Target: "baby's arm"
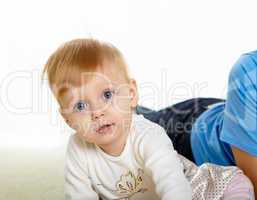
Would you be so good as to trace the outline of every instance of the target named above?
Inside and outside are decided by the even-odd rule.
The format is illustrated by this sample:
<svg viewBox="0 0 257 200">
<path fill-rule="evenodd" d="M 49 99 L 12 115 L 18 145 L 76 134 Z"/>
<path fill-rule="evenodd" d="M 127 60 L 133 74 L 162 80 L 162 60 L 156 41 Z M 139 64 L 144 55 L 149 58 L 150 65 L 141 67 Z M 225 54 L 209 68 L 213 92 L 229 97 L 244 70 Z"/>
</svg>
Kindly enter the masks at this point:
<svg viewBox="0 0 257 200">
<path fill-rule="evenodd" d="M 192 199 L 190 183 L 187 180 L 183 172 L 183 166 L 179 159 L 177 154 L 173 147 L 172 143 L 168 136 L 163 128 L 159 126 L 157 126 L 142 131 L 148 131 L 143 136 L 139 144 L 139 151 L 145 166 L 146 173 L 150 175 L 155 183 L 156 187 L 156 191 L 159 196 L 162 200 L 187 200 Z"/>
<path fill-rule="evenodd" d="M 65 178 L 65 200 L 98 200 L 99 198 L 97 194 L 93 189 L 89 178 L 87 174 L 87 166 L 85 162 L 85 156 L 83 160 L 82 155 L 86 156 L 80 152 L 81 144 L 79 141 L 79 139 L 74 136 L 71 136 L 67 151 L 66 159 Z"/>
</svg>

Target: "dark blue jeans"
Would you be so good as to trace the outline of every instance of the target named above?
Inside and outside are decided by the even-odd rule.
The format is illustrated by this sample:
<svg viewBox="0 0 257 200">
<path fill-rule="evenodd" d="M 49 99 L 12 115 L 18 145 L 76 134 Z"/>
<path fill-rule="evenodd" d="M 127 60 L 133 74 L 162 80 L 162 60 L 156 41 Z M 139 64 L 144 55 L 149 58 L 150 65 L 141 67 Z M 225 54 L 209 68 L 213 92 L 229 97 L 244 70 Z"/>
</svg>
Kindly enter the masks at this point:
<svg viewBox="0 0 257 200">
<path fill-rule="evenodd" d="M 157 123 L 165 129 L 168 135 L 171 140 L 176 151 L 190 160 L 194 162 L 194 158 L 192 152 L 190 138 L 192 126 L 195 121 L 203 112 L 207 110 L 210 105 L 224 101 L 223 99 L 209 98 L 193 98 L 195 99 L 190 99 L 173 105 L 157 111 L 152 110 L 148 108 L 141 106 L 137 106 L 136 111 L 137 114 L 142 114 L 146 118 L 153 122 Z"/>
</svg>

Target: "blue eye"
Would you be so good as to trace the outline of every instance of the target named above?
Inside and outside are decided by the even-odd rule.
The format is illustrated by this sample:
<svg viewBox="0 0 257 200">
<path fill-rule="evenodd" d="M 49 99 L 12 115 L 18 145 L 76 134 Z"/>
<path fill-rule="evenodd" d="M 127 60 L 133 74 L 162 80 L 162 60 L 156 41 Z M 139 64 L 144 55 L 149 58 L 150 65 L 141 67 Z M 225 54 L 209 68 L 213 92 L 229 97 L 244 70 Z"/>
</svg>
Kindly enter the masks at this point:
<svg viewBox="0 0 257 200">
<path fill-rule="evenodd" d="M 106 90 L 108 91 L 105 91 L 103 95 L 106 100 L 108 100 L 112 98 L 114 91 Z"/>
<path fill-rule="evenodd" d="M 79 101 L 79 102 L 75 104 L 74 109 L 74 110 L 79 112 L 83 111 L 86 107 L 86 103 L 82 102 L 84 101 Z"/>
</svg>

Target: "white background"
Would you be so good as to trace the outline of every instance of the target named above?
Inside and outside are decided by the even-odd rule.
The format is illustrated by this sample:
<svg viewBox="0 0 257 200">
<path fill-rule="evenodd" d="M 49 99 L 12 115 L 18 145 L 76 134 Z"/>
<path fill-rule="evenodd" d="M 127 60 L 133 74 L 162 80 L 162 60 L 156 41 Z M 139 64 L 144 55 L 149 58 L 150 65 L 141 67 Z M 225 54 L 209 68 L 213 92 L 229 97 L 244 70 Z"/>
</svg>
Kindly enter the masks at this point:
<svg viewBox="0 0 257 200">
<path fill-rule="evenodd" d="M 192 1 L 188 0 L 155 0 L 151 1 L 141 0 L 119 0 L 50 1 L 39 1 L 26 0 L 22 1 L 9 1 L 6 10 L 2 8 L 5 15 L 2 19 L 5 25 L 3 32 L 7 33 L 1 39 L 5 45 L 1 53 L 6 59 L 1 61 L 0 76 L 1 91 L 0 102 L 0 135 L 0 146 L 29 148 L 53 148 L 60 145 L 67 134 L 66 127 L 57 112 L 57 107 L 45 81 L 41 83 L 40 78 L 43 67 L 49 55 L 62 43 L 71 39 L 78 38 L 91 37 L 110 42 L 117 46 L 125 56 L 133 76 L 137 80 L 140 97 L 140 104 L 154 109 L 158 109 L 192 97 L 210 97 L 225 98 L 228 75 L 233 64 L 242 53 L 257 49 L 257 5 L 255 0 L 196 0 Z"/>
</svg>

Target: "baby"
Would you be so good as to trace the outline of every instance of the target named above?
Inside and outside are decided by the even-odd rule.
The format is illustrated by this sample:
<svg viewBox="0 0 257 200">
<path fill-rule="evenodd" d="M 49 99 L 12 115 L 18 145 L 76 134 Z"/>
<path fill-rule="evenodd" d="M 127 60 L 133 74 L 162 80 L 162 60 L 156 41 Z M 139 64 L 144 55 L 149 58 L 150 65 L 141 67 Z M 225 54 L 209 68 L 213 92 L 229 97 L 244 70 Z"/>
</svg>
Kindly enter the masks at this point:
<svg viewBox="0 0 257 200">
<path fill-rule="evenodd" d="M 80 200 L 112 199 L 173 200 L 183 200 L 192 199 L 190 183 L 185 177 L 182 164 L 169 138 L 162 127 L 148 120 L 141 115 L 136 115 L 135 110 L 138 100 L 136 81 L 130 77 L 127 66 L 122 55 L 116 47 L 93 39 L 77 39 L 68 42 L 57 49 L 50 57 L 45 66 L 44 73 L 47 73 L 50 87 L 60 106 L 60 112 L 67 124 L 77 132 L 70 137 L 67 151 L 65 177 L 65 199 Z"/>
<path fill-rule="evenodd" d="M 65 180 L 65 200 L 95 200 L 99 199 L 106 200 L 116 199 L 153 200 L 183 200 L 192 199 L 203 200 L 207 199 L 214 200 L 233 199 L 237 193 L 237 199 L 249 199 L 253 194 L 252 185 L 237 167 L 222 167 L 210 164 L 204 164 L 198 167 L 185 158 L 177 154 L 170 139 L 163 128 L 157 124 L 148 120 L 141 114 L 137 115 L 135 111 L 138 102 L 137 85 L 135 80 L 131 78 L 125 61 L 119 50 L 110 44 L 91 39 L 77 39 L 65 43 L 61 46 L 51 55 L 46 64 L 44 70 L 47 74 L 50 87 L 60 106 L 59 110 L 68 125 L 75 130 L 75 134 L 70 137 L 66 157 Z"/>
</svg>

